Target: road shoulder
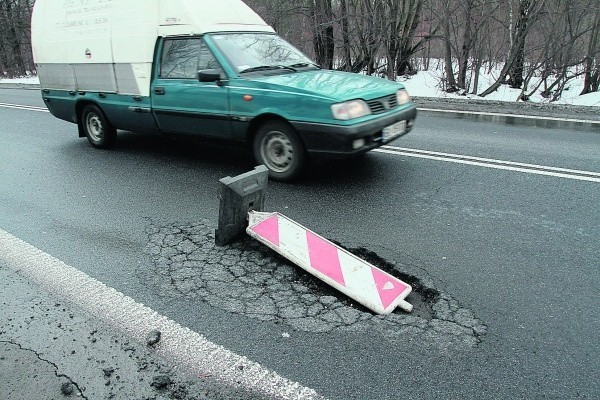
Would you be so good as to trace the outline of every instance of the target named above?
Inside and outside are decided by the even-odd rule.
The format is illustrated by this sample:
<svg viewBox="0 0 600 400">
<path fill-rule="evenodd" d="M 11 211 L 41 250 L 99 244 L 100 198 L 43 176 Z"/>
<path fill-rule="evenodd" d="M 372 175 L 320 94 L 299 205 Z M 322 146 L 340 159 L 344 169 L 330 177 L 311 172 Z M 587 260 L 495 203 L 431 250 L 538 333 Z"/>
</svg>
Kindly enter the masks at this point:
<svg viewBox="0 0 600 400">
<path fill-rule="evenodd" d="M 215 382 L 211 376 L 192 377 L 181 371 L 153 353 L 152 348 L 132 340 L 108 327 L 98 320 L 92 320 L 87 314 L 52 295 L 14 272 L 0 262 L 0 354 L 1 378 L 0 399 L 36 399 L 45 400 L 67 397 L 91 399 L 134 398 L 223 399 L 258 399 L 264 397 L 231 389 Z"/>
</svg>

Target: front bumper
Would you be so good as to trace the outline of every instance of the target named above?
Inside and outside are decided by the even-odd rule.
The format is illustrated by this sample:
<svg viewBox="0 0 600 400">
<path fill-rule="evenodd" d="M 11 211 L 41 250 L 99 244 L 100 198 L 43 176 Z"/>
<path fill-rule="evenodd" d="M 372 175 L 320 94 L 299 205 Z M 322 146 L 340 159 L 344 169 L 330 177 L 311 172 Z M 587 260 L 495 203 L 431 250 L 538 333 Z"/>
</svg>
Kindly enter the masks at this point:
<svg viewBox="0 0 600 400">
<path fill-rule="evenodd" d="M 362 153 L 381 146 L 406 134 L 412 129 L 417 113 L 416 105 L 412 104 L 398 112 L 361 123 L 346 126 L 340 125 L 322 124 L 290 121 L 302 138 L 310 156 L 316 158 L 324 157 L 329 158 L 343 158 Z M 383 129 L 400 121 L 407 121 L 406 129 L 402 135 L 395 137 L 389 141 L 382 141 L 382 133 Z M 353 148 L 354 140 L 364 139 L 365 144 L 359 148 Z"/>
</svg>

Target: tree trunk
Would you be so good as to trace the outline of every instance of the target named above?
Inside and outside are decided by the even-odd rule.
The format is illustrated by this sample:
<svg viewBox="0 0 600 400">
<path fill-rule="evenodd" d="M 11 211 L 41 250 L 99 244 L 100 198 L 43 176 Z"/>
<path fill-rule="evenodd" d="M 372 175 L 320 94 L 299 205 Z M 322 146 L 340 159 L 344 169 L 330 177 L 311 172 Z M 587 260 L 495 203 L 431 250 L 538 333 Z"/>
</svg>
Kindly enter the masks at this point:
<svg viewBox="0 0 600 400">
<path fill-rule="evenodd" d="M 465 29 L 463 37 L 463 42 L 459 58 L 458 87 L 468 91 L 466 79 L 470 53 L 474 42 L 472 26 L 472 16 L 474 4 L 473 0 L 466 0 L 465 8 Z"/>
<path fill-rule="evenodd" d="M 4 53 L 2 52 L 2 48 L 1 43 L 0 41 L 0 78 L 1 80 L 4 76 L 5 67 L 4 62 Z"/>
<path fill-rule="evenodd" d="M 513 43 L 509 51 L 509 56 L 504 65 L 496 81 L 487 89 L 478 96 L 484 97 L 497 90 L 504 81 L 507 76 L 510 76 L 508 83 L 513 87 L 521 88 L 523 81 L 524 53 L 525 41 L 528 33 L 534 21 L 533 8 L 537 5 L 536 0 L 519 0 L 519 18 L 517 22 L 516 31 Z"/>
<path fill-rule="evenodd" d="M 524 82 L 523 76 L 524 68 L 524 59 L 525 41 L 528 31 L 528 26 L 533 0 L 519 0 L 519 13 L 515 31 L 516 35 L 514 46 L 511 52 L 515 50 L 514 64 L 509 68 L 508 75 L 509 75 L 508 84 L 513 88 L 521 88 Z"/>
<path fill-rule="evenodd" d="M 450 36 L 450 17 L 449 2 L 447 2 L 445 9 L 445 17 L 443 22 L 444 30 L 444 38 L 445 60 L 445 64 L 446 86 L 445 90 L 448 92 L 453 92 L 457 90 L 456 82 L 453 71 L 452 49 L 451 45 Z"/>
<path fill-rule="evenodd" d="M 347 71 L 351 70 L 352 63 L 350 43 L 349 25 L 348 20 L 349 16 L 348 13 L 347 0 L 340 0 L 341 12 L 341 25 L 343 48 L 343 54 L 344 60 L 343 65 L 341 69 Z"/>
<path fill-rule="evenodd" d="M 503 82 L 514 62 L 516 57 L 516 53 L 514 53 L 509 56 L 509 59 L 505 63 L 496 81 L 487 89 L 483 93 L 479 94 L 480 97 L 484 97 L 492 93 L 498 89 Z"/>
<path fill-rule="evenodd" d="M 333 17 L 332 0 L 313 0 L 312 14 L 314 25 L 314 37 L 313 42 L 316 59 L 317 64 L 324 68 L 329 69 L 333 69 L 333 63 L 335 47 L 334 36 Z"/>
<path fill-rule="evenodd" d="M 592 23 L 592 28 L 590 32 L 590 38 L 584 64 L 584 84 L 582 92 L 580 94 L 582 95 L 594 92 L 599 90 L 600 82 L 600 66 L 596 60 L 595 72 L 594 69 L 594 60 L 596 57 L 593 56 L 600 50 L 600 11 L 596 10 L 595 13 L 595 17 Z"/>
<path fill-rule="evenodd" d="M 415 72 L 410 60 L 413 55 L 424 43 L 428 39 L 422 38 L 416 45 L 414 42 L 415 33 L 421 20 L 421 15 L 423 4 L 421 0 L 413 0 L 408 3 L 407 16 L 402 27 L 402 32 L 400 35 L 400 44 L 395 63 L 395 67 L 396 75 L 411 75 Z"/>
</svg>

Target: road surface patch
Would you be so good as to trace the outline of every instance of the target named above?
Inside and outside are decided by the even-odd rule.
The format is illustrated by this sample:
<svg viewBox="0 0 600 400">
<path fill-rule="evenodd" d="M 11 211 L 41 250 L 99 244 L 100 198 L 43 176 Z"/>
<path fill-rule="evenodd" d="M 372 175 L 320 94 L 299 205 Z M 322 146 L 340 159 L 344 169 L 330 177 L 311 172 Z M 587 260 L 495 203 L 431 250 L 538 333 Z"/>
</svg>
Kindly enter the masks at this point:
<svg viewBox="0 0 600 400">
<path fill-rule="evenodd" d="M 392 341 L 412 339 L 430 342 L 433 346 L 453 344 L 461 346 L 477 346 L 488 331 L 486 325 L 449 295 L 433 287 L 433 284 L 398 272 L 398 267 L 375 257 L 374 253 L 362 250 L 363 255 L 372 256 L 369 261 L 413 286 L 414 290 L 406 299 L 416 305 L 411 315 L 399 310 L 387 315 L 377 315 L 294 265 L 276 253 L 250 238 L 222 247 L 214 245 L 214 227 L 208 220 L 196 223 L 154 223 L 148 227 L 148 252 L 154 263 L 152 271 L 139 271 L 145 282 L 153 284 L 159 294 L 166 297 L 183 297 L 195 301 L 203 301 L 214 307 L 269 323 L 283 323 L 298 331 L 321 333 L 341 331 L 362 333 L 378 332 Z"/>
</svg>

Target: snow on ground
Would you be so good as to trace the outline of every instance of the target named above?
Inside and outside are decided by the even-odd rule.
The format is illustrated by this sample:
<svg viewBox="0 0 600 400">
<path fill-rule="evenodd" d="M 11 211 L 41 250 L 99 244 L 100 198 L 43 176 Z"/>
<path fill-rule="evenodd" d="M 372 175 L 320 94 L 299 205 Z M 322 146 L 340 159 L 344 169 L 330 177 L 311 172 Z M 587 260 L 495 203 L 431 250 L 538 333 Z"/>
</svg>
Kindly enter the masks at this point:
<svg viewBox="0 0 600 400">
<path fill-rule="evenodd" d="M 483 98 L 474 94 L 461 95 L 460 92 L 452 93 L 448 93 L 443 90 L 444 73 L 443 68 L 438 65 L 433 70 L 423 71 L 419 71 L 416 75 L 408 77 L 400 77 L 399 81 L 404 84 L 410 95 L 417 97 L 448 98 L 467 99 L 489 101 L 500 101 L 515 102 L 520 95 L 522 89 L 515 89 L 511 88 L 507 85 L 502 85 L 494 92 Z M 583 77 L 568 82 L 562 94 L 561 98 L 552 104 L 567 104 L 585 106 L 600 106 L 600 92 L 591 93 L 580 97 L 583 86 Z M 497 77 L 499 70 L 497 69 L 488 74 L 480 74 L 477 93 L 481 93 L 486 89 L 493 84 Z M 549 103 L 549 99 L 544 98 L 540 95 L 541 89 L 539 89 L 530 97 L 529 101 L 539 103 Z M 530 81 L 530 88 L 533 88 L 537 82 L 535 78 Z"/>
<path fill-rule="evenodd" d="M 442 83 L 444 74 L 442 69 L 438 66 L 435 70 L 420 71 L 415 75 L 407 78 L 403 77 L 398 80 L 405 85 L 410 95 L 418 97 L 447 98 L 469 99 L 484 101 L 489 100 L 513 102 L 520 96 L 520 89 L 513 89 L 503 84 L 497 91 L 483 98 L 473 94 L 461 95 L 458 93 L 446 93 L 442 88 Z M 582 91 L 583 79 L 574 79 L 568 83 L 561 98 L 553 104 L 567 104 L 585 106 L 595 106 L 600 107 L 600 92 L 591 93 L 583 96 L 578 95 Z M 495 80 L 494 71 L 490 74 L 481 74 L 479 80 L 479 88 L 478 92 L 480 93 L 492 84 Z M 0 79 L 0 83 L 40 84 L 38 78 L 34 76 L 12 79 Z M 547 103 L 550 101 L 539 95 L 539 91 L 531 97 L 529 101 L 543 103 Z M 530 85 L 534 84 L 533 79 Z"/>
<path fill-rule="evenodd" d="M 0 78 L 0 83 L 27 84 L 39 84 L 39 80 L 37 76 L 27 76 L 29 77 L 25 77 L 10 79 L 6 79 Z"/>
</svg>

